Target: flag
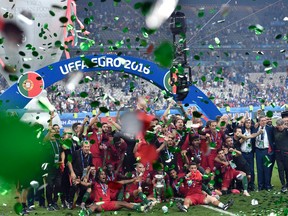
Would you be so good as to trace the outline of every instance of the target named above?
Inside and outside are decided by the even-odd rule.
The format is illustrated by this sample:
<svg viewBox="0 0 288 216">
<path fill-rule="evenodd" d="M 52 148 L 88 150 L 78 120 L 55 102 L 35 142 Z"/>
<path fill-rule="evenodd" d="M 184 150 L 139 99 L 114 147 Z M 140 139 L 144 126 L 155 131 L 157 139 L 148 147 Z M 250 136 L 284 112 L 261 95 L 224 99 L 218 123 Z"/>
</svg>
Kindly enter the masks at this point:
<svg viewBox="0 0 288 216">
<path fill-rule="evenodd" d="M 19 92 L 25 97 L 28 98 L 33 98 L 37 96 L 41 93 L 44 88 L 44 82 L 41 76 L 38 74 L 34 72 L 28 72 L 24 74 L 19 78 L 18 83 L 17 82 Z"/>
</svg>

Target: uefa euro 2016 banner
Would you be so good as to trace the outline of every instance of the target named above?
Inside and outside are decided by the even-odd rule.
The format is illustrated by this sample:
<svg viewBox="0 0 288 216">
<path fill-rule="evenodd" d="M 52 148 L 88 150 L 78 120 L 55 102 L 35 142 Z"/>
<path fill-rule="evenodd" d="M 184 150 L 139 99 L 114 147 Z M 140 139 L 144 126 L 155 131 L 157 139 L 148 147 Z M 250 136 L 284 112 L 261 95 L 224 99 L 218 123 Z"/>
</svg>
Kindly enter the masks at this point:
<svg viewBox="0 0 288 216">
<path fill-rule="evenodd" d="M 38 86 L 37 90 L 47 88 L 56 82 L 66 78 L 69 74 L 74 73 L 79 71 L 84 72 L 108 71 L 121 72 L 137 76 L 150 82 L 166 92 L 169 92 L 175 98 L 176 96 L 171 89 L 172 87 L 170 81 L 171 77 L 170 73 L 170 69 L 162 67 L 153 62 L 142 59 L 129 56 L 105 55 L 91 55 L 83 57 L 78 57 L 54 63 L 46 66 L 35 71 L 30 71 L 20 76 L 24 76 L 23 79 L 19 78 L 21 83 L 17 82 L 0 95 L 0 110 L 19 109 L 23 109 L 35 96 L 32 86 Z M 188 93 L 186 97 L 182 102 L 184 104 L 197 104 L 208 118 L 215 118 L 216 116 L 221 114 L 212 101 L 199 89 L 194 85 L 190 85 Z M 41 91 L 37 91 L 36 95 L 41 93 Z M 32 77 L 36 77 L 33 79 L 28 79 Z"/>
<path fill-rule="evenodd" d="M 92 117 L 92 113 L 87 112 L 89 113 L 64 113 L 60 115 L 61 120 L 63 127 L 71 127 L 74 123 L 78 122 L 82 122 L 86 116 Z M 229 112 L 228 113 L 226 108 L 219 109 L 222 114 L 232 114 L 232 118 L 236 114 L 242 116 L 246 113 L 248 112 L 250 118 L 254 119 L 257 111 L 258 110 L 262 108 L 260 107 L 253 107 L 253 110 L 251 110 L 251 107 L 242 107 L 238 108 L 231 108 Z M 266 108 L 262 111 L 264 112 L 271 111 L 273 112 L 273 117 L 278 118 L 276 117 L 281 117 L 281 112 L 285 110 L 285 107 L 282 107 L 279 106 L 275 107 L 264 107 Z M 98 117 L 101 119 L 101 122 L 107 122 L 108 116 L 104 114 L 102 114 Z M 159 110 L 155 113 L 157 117 L 161 117 L 165 111 L 166 110 Z M 170 114 L 175 114 L 180 113 L 180 110 L 176 109 L 171 109 Z M 116 112 L 109 112 L 109 116 L 113 119 L 116 115 Z M 196 106 L 200 112 L 202 111 L 197 105 Z"/>
</svg>

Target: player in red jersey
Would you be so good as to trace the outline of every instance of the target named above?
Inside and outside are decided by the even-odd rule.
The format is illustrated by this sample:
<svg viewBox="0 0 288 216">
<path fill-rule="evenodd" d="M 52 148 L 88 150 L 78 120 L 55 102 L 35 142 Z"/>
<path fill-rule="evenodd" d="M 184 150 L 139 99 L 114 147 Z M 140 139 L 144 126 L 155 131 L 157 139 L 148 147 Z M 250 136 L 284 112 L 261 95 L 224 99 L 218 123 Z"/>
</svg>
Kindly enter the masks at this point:
<svg viewBox="0 0 288 216">
<path fill-rule="evenodd" d="M 243 194 L 245 196 L 250 196 L 250 195 L 247 190 L 248 186 L 248 182 L 246 174 L 242 171 L 238 170 L 235 170 L 236 166 L 232 159 L 232 153 L 234 152 L 235 156 L 241 155 L 241 152 L 235 149 L 231 148 L 230 149 L 223 147 L 223 149 L 218 149 L 218 155 L 215 159 L 215 165 L 216 169 L 220 171 L 223 176 L 222 187 L 221 189 L 223 194 L 227 194 L 228 189 L 233 179 L 241 180 L 242 181 L 243 189 L 244 189 Z"/>
<path fill-rule="evenodd" d="M 226 204 L 224 204 L 218 200 L 216 198 L 209 195 L 204 192 L 202 192 L 202 174 L 197 170 L 197 166 L 196 163 L 192 162 L 189 167 L 190 172 L 186 175 L 185 180 L 185 185 L 187 189 L 187 193 L 185 198 L 184 201 L 184 205 L 180 204 L 182 203 L 177 203 L 177 207 L 178 207 L 180 211 L 187 212 L 190 205 L 196 205 L 207 204 L 211 203 L 216 206 L 224 210 L 227 210 L 233 203 L 232 199 Z"/>
<path fill-rule="evenodd" d="M 132 174 L 132 178 L 137 177 L 141 178 L 140 179 L 140 181 L 129 184 L 126 186 L 124 199 L 127 201 L 131 202 L 140 203 L 140 202 L 150 206 L 151 208 L 153 203 L 152 204 L 151 200 L 148 200 L 146 195 L 144 194 L 143 190 L 145 187 L 146 186 L 150 187 L 151 186 L 151 182 L 150 173 L 147 171 L 142 163 L 137 163 L 135 166 L 135 171 L 130 174 Z"/>
<path fill-rule="evenodd" d="M 88 210 L 86 210 L 86 214 L 89 215 L 96 211 L 98 212 L 105 211 L 114 211 L 120 209 L 124 207 L 125 208 L 132 209 L 138 211 L 143 212 L 147 210 L 146 206 L 142 206 L 138 204 L 135 204 L 124 201 L 111 201 L 110 190 L 107 183 L 106 184 L 107 178 L 106 173 L 101 168 L 97 171 L 96 176 L 96 183 L 95 181 L 93 192 L 95 197 L 94 202 L 94 204 L 90 206 Z M 135 179 L 128 180 L 124 180 L 116 182 L 116 184 L 125 184 L 136 181 L 136 182 L 140 179 L 138 178 L 133 178 Z"/>
</svg>

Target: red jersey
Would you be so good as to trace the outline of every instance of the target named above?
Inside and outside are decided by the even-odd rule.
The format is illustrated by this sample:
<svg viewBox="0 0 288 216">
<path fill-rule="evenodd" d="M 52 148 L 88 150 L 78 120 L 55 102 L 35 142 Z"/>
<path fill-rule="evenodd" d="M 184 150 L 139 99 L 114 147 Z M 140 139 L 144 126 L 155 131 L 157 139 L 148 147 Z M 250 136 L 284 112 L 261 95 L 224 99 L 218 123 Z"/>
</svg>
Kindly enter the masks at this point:
<svg viewBox="0 0 288 216">
<path fill-rule="evenodd" d="M 198 169 L 195 173 L 191 173 L 192 175 L 188 178 L 186 178 L 185 184 L 187 191 L 187 192 L 186 196 L 190 196 L 197 193 L 201 193 L 202 195 L 202 175 Z"/>
<path fill-rule="evenodd" d="M 211 151 L 211 153 L 216 153 L 217 155 L 217 149 L 221 149 L 222 147 L 223 139 L 223 135 L 222 133 L 217 131 L 215 134 L 211 133 L 210 132 L 211 140 L 211 141 L 216 144 L 215 149 L 214 147 Z"/>
<path fill-rule="evenodd" d="M 187 148 L 187 155 L 186 153 L 189 162 L 188 164 L 192 161 L 192 157 L 195 158 L 197 158 L 200 162 L 201 164 L 202 153 L 200 149 L 192 148 Z"/>
<path fill-rule="evenodd" d="M 95 198 L 94 202 L 109 201 L 111 201 L 110 190 L 107 184 L 105 183 L 101 183 L 95 182 L 93 189 L 93 190 L 95 194 Z"/>
<path fill-rule="evenodd" d="M 107 143 L 107 155 L 106 164 L 108 164 L 110 163 L 114 165 L 118 165 L 122 157 L 125 153 L 127 148 L 127 146 L 126 142 L 124 142 L 118 147 L 111 143 Z"/>
<path fill-rule="evenodd" d="M 96 128 L 92 129 L 92 133 L 91 136 L 90 136 L 86 138 L 90 141 L 92 140 L 93 142 L 90 149 L 92 156 L 92 157 L 96 158 L 101 157 L 102 153 L 102 152 L 99 148 L 99 146 L 101 142 L 102 137 L 101 134 L 98 134 L 98 129 L 94 129 Z"/>
<path fill-rule="evenodd" d="M 136 190 L 140 187 L 141 187 L 145 186 L 146 182 L 145 184 L 147 178 L 150 178 L 150 174 L 147 170 L 143 173 L 142 177 L 142 181 L 138 182 L 134 182 L 126 185 L 126 190 L 124 191 L 128 192 L 132 192 L 131 193 Z M 138 174 L 137 176 L 135 171 L 133 172 L 132 173 L 132 178 L 134 178 L 138 176 Z"/>
</svg>

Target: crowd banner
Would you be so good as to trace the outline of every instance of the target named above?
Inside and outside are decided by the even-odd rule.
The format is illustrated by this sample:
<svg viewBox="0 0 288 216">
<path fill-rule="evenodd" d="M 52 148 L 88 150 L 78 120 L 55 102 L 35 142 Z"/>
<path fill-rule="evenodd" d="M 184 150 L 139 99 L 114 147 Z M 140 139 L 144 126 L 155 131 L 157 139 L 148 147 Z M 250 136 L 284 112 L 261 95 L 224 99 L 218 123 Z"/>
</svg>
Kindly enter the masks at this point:
<svg viewBox="0 0 288 216">
<path fill-rule="evenodd" d="M 89 55 L 91 56 L 78 57 L 57 62 L 30 73 L 36 73 L 40 76 L 35 80 L 43 79 L 43 88 L 46 88 L 68 76 L 71 73 L 82 71 L 83 72 L 109 71 L 111 70 L 117 72 L 123 72 L 137 76 L 150 82 L 163 90 L 170 91 L 171 87 L 169 83 L 170 75 L 170 70 L 166 68 L 163 68 L 152 62 L 142 59 L 129 56 L 107 55 Z M 13 109 L 23 109 L 31 99 L 19 91 L 24 89 L 32 91 L 31 86 L 34 86 L 32 79 L 22 81 L 22 84 L 16 83 L 6 90 L 0 97 L 0 109 L 4 110 Z M 208 118 L 212 119 L 221 114 L 220 112 L 210 99 L 199 89 L 195 85 L 189 86 L 189 92 L 186 98 L 182 102 L 185 104 L 197 104 Z M 31 75 L 27 74 L 27 78 Z"/>
</svg>

